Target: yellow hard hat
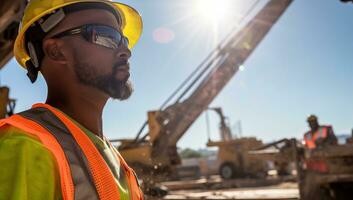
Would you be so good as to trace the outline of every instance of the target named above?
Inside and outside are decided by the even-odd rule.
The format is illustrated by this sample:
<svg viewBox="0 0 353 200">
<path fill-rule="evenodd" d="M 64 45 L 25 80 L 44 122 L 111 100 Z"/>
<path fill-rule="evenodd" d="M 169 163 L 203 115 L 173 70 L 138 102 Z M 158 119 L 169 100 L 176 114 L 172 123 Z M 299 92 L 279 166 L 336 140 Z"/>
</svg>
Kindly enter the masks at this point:
<svg viewBox="0 0 353 200">
<path fill-rule="evenodd" d="M 29 54 L 26 49 L 25 38 L 26 31 L 36 22 L 45 16 L 54 12 L 58 9 L 71 5 L 79 3 L 102 3 L 109 6 L 115 11 L 116 11 L 118 16 L 121 16 L 123 34 L 128 38 L 129 42 L 129 47 L 130 49 L 136 44 L 140 37 L 143 29 L 142 19 L 139 13 L 133 8 L 127 5 L 121 3 L 113 2 L 110 0 L 30 0 L 24 12 L 24 15 L 20 26 L 18 35 L 15 42 L 14 49 L 14 54 L 17 60 L 22 67 L 26 68 L 26 63 L 30 58 Z"/>
</svg>

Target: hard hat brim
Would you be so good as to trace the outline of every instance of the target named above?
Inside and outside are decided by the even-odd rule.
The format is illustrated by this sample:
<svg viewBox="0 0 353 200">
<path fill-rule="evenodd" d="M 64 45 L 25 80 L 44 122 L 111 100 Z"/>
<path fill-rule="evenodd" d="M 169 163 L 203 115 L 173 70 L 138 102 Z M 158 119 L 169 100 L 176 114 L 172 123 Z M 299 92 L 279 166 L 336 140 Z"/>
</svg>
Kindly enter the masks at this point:
<svg viewBox="0 0 353 200">
<path fill-rule="evenodd" d="M 133 8 L 127 5 L 120 3 L 115 2 L 111 2 L 104 0 L 78 0 L 76 1 L 72 1 L 68 3 L 64 3 L 60 5 L 53 7 L 38 15 L 33 18 L 25 24 L 22 24 L 23 28 L 22 26 L 15 41 L 14 48 L 14 53 L 15 57 L 18 62 L 22 67 L 26 68 L 26 63 L 30 58 L 30 57 L 26 50 L 25 39 L 25 34 L 29 27 L 38 20 L 44 16 L 52 12 L 57 9 L 77 3 L 92 2 L 104 3 L 114 8 L 114 10 L 120 14 L 122 18 L 122 30 L 124 35 L 128 38 L 129 42 L 129 49 L 132 49 L 138 41 L 142 33 L 143 27 L 142 18 L 140 14 Z"/>
</svg>

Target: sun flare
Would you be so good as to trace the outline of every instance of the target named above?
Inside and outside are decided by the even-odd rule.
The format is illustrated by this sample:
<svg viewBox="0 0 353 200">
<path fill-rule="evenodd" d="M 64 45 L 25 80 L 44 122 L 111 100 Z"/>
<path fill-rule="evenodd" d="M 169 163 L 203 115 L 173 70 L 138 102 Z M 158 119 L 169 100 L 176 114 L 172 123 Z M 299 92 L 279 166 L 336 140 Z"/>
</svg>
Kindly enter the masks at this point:
<svg viewBox="0 0 353 200">
<path fill-rule="evenodd" d="M 214 22 L 217 22 L 225 18 L 226 16 L 229 12 L 229 4 L 228 0 L 197 0 L 195 6 L 196 11 L 197 15 L 205 19 L 206 20 Z"/>
</svg>

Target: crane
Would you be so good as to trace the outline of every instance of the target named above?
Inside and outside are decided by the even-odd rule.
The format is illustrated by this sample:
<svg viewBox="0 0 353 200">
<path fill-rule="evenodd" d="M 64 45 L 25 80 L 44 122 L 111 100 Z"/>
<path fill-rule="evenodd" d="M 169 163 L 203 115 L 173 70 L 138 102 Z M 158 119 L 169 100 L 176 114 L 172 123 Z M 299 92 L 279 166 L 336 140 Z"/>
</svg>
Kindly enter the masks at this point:
<svg viewBox="0 0 353 200">
<path fill-rule="evenodd" d="M 142 127 L 135 139 L 112 140 L 112 142 L 119 142 L 118 150 L 126 160 L 142 178 L 146 182 L 151 184 L 160 179 L 165 179 L 167 175 L 171 175 L 174 167 L 180 163 L 176 145 L 179 140 L 202 113 L 238 71 L 240 66 L 245 62 L 292 2 L 294 0 L 270 0 L 258 13 L 255 17 L 248 22 L 240 31 L 233 33 L 214 50 L 200 65 L 187 80 L 193 76 L 193 80 L 183 82 L 176 92 L 165 102 L 159 110 L 148 112 L 148 120 Z M 167 105 L 179 90 L 183 87 L 187 88 L 176 99 L 174 103 Z M 148 131 L 145 135 L 141 136 L 144 129 L 148 124 Z"/>
</svg>

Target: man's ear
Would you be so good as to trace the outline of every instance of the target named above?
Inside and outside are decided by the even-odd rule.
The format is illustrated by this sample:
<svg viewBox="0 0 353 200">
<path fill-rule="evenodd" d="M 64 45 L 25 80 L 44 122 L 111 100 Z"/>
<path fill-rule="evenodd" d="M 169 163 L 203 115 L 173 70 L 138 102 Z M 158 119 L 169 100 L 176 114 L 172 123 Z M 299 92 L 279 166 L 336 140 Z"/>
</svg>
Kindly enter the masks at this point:
<svg viewBox="0 0 353 200">
<path fill-rule="evenodd" d="M 49 57 L 47 58 L 55 62 L 59 62 L 61 64 L 65 64 L 67 63 L 67 59 L 64 54 L 63 51 L 61 42 L 55 39 L 47 39 L 43 41 L 43 49 L 45 56 Z"/>
</svg>

